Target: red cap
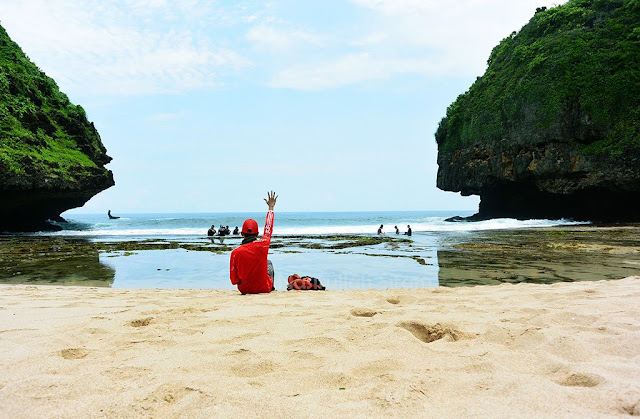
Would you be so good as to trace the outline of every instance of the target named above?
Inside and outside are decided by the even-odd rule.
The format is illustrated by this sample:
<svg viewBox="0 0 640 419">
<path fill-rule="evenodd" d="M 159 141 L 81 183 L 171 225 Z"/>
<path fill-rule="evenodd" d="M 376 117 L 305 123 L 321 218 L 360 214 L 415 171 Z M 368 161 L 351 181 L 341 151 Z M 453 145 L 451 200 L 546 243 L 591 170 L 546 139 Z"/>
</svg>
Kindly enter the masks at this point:
<svg viewBox="0 0 640 419">
<path fill-rule="evenodd" d="M 248 219 L 244 221 L 242 228 L 242 233 L 249 235 L 255 235 L 259 233 L 258 229 L 258 225 L 256 221 L 252 219 Z"/>
</svg>

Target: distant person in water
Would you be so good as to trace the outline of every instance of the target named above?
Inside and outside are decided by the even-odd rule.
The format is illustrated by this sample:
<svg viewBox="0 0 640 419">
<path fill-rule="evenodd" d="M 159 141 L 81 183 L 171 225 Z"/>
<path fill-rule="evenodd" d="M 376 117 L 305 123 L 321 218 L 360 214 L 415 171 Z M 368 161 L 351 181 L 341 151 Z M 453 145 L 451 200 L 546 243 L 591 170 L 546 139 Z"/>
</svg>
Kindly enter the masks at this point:
<svg viewBox="0 0 640 419">
<path fill-rule="evenodd" d="M 210 225 L 212 226 L 208 229 L 207 235 L 210 236 L 214 236 L 216 234 L 216 230 L 214 225 Z"/>
<path fill-rule="evenodd" d="M 383 231 L 383 225 L 381 224 L 377 232 L 377 234 L 384 234 Z"/>
<path fill-rule="evenodd" d="M 118 219 L 121 217 L 117 216 L 114 216 L 112 215 L 110 210 L 108 210 L 108 215 L 109 219 Z"/>
<path fill-rule="evenodd" d="M 237 225 L 233 231 L 233 235 L 239 235 L 239 233 L 240 235 L 239 230 Z"/>
<path fill-rule="evenodd" d="M 407 230 L 408 228 L 407 232 L 404 233 L 405 235 L 412 236 L 412 230 L 410 226 L 411 225 L 407 225 Z"/>
<path fill-rule="evenodd" d="M 396 234 L 400 234 L 400 232 L 397 226 L 398 225 L 394 226 L 396 233 Z"/>
<path fill-rule="evenodd" d="M 243 294 L 270 293 L 274 288 L 274 271 L 272 263 L 267 259 L 274 221 L 274 209 L 278 196 L 272 191 L 268 193 L 268 197 L 264 199 L 268 206 L 268 210 L 262 237 L 258 238 L 258 223 L 252 219 L 244 220 L 241 233 L 243 237 L 242 244 L 231 252 L 230 263 L 230 277 L 231 283 L 238 286 L 238 290 Z"/>
</svg>

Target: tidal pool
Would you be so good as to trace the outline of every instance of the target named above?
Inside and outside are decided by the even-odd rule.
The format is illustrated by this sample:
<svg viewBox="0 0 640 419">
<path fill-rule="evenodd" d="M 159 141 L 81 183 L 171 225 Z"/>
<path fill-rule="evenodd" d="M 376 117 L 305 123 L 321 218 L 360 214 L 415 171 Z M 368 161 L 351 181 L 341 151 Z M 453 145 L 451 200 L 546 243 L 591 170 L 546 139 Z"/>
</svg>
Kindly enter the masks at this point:
<svg viewBox="0 0 640 419">
<path fill-rule="evenodd" d="M 275 289 L 286 289 L 286 277 L 294 273 L 318 277 L 328 289 L 401 288 L 478 285 L 525 282 L 543 283 L 611 279 L 640 274 L 640 227 L 585 227 L 575 226 L 532 229 L 421 233 L 410 237 L 358 235 L 340 236 L 276 236 L 272 241 L 270 256 L 276 271 Z M 122 288 L 198 288 L 235 289 L 228 280 L 229 252 L 240 243 L 239 239 L 186 238 L 130 241 L 102 239 L 80 239 L 67 237 L 1 236 L 0 241 L 0 283 L 19 284 L 51 284 L 103 286 Z"/>
</svg>

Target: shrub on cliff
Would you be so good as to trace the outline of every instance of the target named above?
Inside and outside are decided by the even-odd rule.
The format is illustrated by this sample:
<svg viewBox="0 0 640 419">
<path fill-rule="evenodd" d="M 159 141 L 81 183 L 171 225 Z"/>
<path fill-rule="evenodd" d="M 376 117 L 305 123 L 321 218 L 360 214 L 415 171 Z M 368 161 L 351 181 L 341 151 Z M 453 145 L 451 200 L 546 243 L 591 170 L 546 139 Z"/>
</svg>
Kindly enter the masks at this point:
<svg viewBox="0 0 640 419">
<path fill-rule="evenodd" d="M 440 151 L 452 150 L 469 145 L 505 140 L 516 145 L 553 141 L 576 142 L 584 153 L 605 153 L 612 156 L 621 155 L 627 150 L 640 148 L 640 0 L 569 0 L 566 4 L 549 9 L 538 8 L 534 16 L 518 33 L 514 32 L 494 48 L 489 58 L 486 72 L 449 107 L 436 132 L 436 139 Z"/>
<path fill-rule="evenodd" d="M 112 182 L 110 175 L 102 166 L 111 160 L 106 151 L 94 126 L 87 119 L 84 109 L 71 103 L 66 95 L 60 91 L 54 80 L 48 77 L 26 57 L 18 45 L 10 39 L 4 28 L 0 25 L 0 181 L 0 190 L 9 188 L 33 186 L 41 188 L 43 184 L 54 184 L 79 180 L 85 173 L 104 177 L 106 183 Z"/>
</svg>

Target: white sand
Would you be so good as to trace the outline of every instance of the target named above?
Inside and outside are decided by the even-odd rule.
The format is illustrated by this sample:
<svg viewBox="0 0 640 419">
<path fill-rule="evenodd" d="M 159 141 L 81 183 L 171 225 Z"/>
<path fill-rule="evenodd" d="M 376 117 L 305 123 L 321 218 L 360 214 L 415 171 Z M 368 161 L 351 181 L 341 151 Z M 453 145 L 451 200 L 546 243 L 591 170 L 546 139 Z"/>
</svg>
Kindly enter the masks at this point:
<svg viewBox="0 0 640 419">
<path fill-rule="evenodd" d="M 524 284 L 448 289 L 299 292 L 277 292 L 270 295 L 242 296 L 236 292 L 201 290 L 133 290 L 66 287 L 0 286 L 0 417 L 327 417 L 445 417 L 459 416 L 506 417 L 599 417 L 640 415 L 640 276 L 621 280 L 543 285 Z"/>
</svg>

